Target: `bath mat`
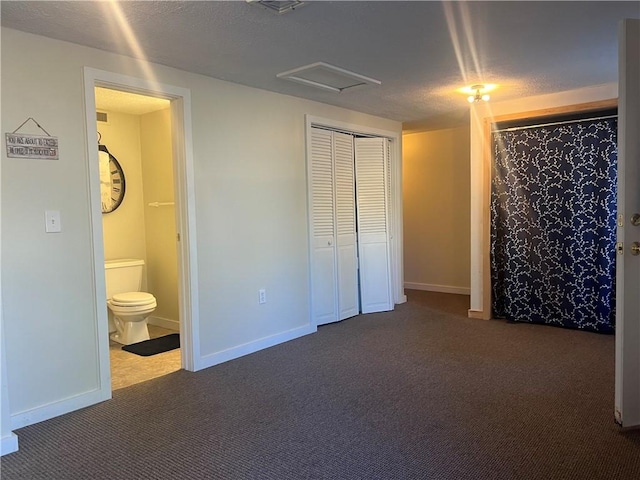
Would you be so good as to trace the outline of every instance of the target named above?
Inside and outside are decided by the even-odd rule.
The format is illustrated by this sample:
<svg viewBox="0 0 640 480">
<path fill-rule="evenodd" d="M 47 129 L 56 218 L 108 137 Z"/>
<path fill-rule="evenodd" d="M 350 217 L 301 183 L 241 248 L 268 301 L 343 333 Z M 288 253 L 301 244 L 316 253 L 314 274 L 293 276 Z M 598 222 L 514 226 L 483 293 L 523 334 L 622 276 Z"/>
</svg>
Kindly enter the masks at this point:
<svg viewBox="0 0 640 480">
<path fill-rule="evenodd" d="M 180 347 L 180 338 L 178 333 L 176 333 L 128 345 L 122 346 L 122 350 L 142 356 L 150 356 L 176 349 Z"/>
</svg>

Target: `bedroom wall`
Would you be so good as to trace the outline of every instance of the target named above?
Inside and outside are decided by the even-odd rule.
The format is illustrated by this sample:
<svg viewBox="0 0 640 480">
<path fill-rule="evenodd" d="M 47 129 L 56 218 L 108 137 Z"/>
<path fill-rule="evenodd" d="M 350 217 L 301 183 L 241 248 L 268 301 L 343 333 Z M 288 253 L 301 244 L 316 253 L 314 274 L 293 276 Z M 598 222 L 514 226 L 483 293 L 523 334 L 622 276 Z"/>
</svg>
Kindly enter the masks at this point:
<svg viewBox="0 0 640 480">
<path fill-rule="evenodd" d="M 2 310 L 2 273 L 0 268 L 0 456 L 17 450 L 17 437 L 11 432 L 10 421 L 10 415 L 8 389 L 6 370 L 5 345 L 4 326 Z M 1 223 L 0 226 L 0 252 L 2 251 L 1 246 Z M 2 176 L 0 169 L 0 182 Z M 1 208 L 1 195 L 0 197 L 0 210 Z"/>
<path fill-rule="evenodd" d="M 8 387 L 6 369 L 5 345 L 5 341 L 3 321 L 2 308 L 0 310 L 0 455 L 4 455 L 18 450 L 18 441 L 17 437 L 11 430 L 11 419 L 9 403 Z M 1 292 L 0 288 L 0 307 L 2 306 Z"/>
<path fill-rule="evenodd" d="M 404 267 L 406 288 L 462 294 L 469 294 L 470 270 L 470 200 L 469 125 L 460 127 L 413 133 L 403 135 L 403 190 L 404 228 Z"/>
<path fill-rule="evenodd" d="M 31 115 L 60 141 L 60 159 L 56 161 L 9 159 L 2 148 L 2 288 L 8 389 L 13 429 L 64 413 L 92 399 L 99 386 L 95 288 L 93 266 L 84 104 L 83 66 L 143 78 L 150 77 L 161 83 L 191 90 L 192 115 L 196 221 L 198 254 L 199 338 L 201 355 L 211 356 L 291 332 L 310 331 L 304 119 L 305 114 L 401 133 L 400 123 L 347 110 L 234 84 L 77 45 L 2 28 L 2 124 L 9 132 Z M 44 232 L 44 210 L 60 210 L 63 232 L 54 234 Z M 257 289 L 266 287 L 268 304 L 258 305 Z"/>
</svg>

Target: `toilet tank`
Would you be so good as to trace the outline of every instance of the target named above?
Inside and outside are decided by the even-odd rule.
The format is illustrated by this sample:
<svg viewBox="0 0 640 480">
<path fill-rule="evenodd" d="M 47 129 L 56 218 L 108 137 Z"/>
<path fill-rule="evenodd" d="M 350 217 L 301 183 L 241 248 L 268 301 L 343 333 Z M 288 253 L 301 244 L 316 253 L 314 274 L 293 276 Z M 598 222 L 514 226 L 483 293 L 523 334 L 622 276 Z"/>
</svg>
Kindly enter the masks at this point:
<svg viewBox="0 0 640 480">
<path fill-rule="evenodd" d="M 105 270 L 106 296 L 108 300 L 115 294 L 129 292 L 141 291 L 144 261 L 140 259 L 115 259 L 105 261 Z"/>
</svg>

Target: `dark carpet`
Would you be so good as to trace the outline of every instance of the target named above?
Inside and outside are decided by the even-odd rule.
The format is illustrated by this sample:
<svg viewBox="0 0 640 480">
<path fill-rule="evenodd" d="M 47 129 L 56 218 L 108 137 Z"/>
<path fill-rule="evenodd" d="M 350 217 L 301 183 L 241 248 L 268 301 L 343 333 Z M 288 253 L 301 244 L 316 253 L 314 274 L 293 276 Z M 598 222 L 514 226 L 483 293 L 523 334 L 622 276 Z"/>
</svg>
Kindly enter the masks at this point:
<svg viewBox="0 0 640 480">
<path fill-rule="evenodd" d="M 123 345 L 122 350 L 142 356 L 150 356 L 180 348 L 180 338 L 179 333 L 175 333 L 128 345 Z"/>
<path fill-rule="evenodd" d="M 614 398 L 614 336 L 535 325 L 465 319 L 468 298 L 408 291 L 409 301 L 392 312 L 362 316 L 322 327 L 314 334 L 196 373 L 182 371 L 114 392 L 113 400 L 18 430 L 20 450 L 2 458 L 2 479 L 216 479 L 228 480 L 373 479 L 493 480 L 640 479 L 640 432 L 622 432 L 613 420 Z"/>
</svg>

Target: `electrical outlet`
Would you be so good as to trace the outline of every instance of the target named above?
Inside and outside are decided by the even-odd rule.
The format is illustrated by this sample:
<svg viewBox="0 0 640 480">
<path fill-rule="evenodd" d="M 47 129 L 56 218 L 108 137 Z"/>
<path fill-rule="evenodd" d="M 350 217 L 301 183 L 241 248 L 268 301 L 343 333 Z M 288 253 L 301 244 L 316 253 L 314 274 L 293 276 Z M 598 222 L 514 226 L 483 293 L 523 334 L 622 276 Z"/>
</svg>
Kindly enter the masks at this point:
<svg viewBox="0 0 640 480">
<path fill-rule="evenodd" d="M 260 289 L 258 293 L 259 293 L 259 304 L 265 304 L 267 300 L 266 299 L 266 290 L 264 289 Z"/>
</svg>

